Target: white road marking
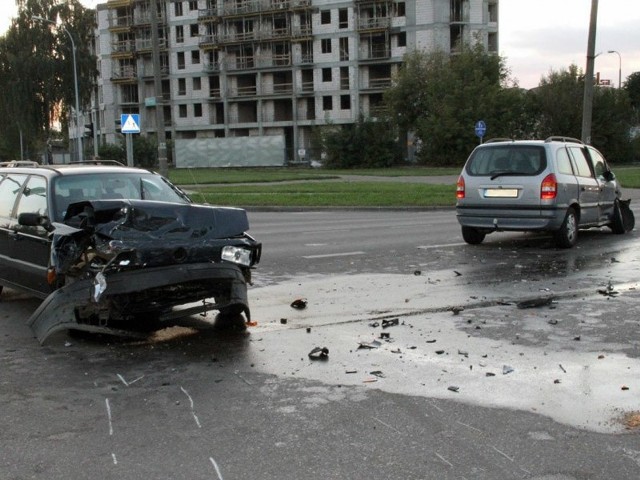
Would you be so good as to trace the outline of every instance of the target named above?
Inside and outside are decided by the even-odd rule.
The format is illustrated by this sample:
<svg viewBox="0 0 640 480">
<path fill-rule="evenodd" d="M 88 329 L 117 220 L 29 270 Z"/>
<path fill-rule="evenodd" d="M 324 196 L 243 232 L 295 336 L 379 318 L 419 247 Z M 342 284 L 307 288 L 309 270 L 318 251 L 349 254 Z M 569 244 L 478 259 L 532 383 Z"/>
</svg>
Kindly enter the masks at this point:
<svg viewBox="0 0 640 480">
<path fill-rule="evenodd" d="M 195 413 L 194 408 L 194 403 L 192 398 L 186 390 L 181 386 L 180 388 L 182 392 L 186 395 L 190 402 L 190 405 L 191 413 L 198 428 L 201 428 L 201 425 L 197 416 Z"/>
<path fill-rule="evenodd" d="M 464 242 L 460 242 L 458 243 L 443 244 L 437 245 L 426 245 L 418 246 L 415 248 L 425 250 L 441 248 L 454 247 L 468 245 Z"/>
<path fill-rule="evenodd" d="M 213 458 L 214 457 L 210 457 L 209 459 L 213 466 L 215 470 L 219 480 L 223 480 L 220 470 L 216 462 Z"/>
<path fill-rule="evenodd" d="M 107 399 L 106 397 L 105 402 L 108 416 L 109 430 L 109 435 L 111 436 L 113 435 L 113 431 L 112 418 L 110 405 L 108 397 Z"/>
<path fill-rule="evenodd" d="M 312 255 L 304 256 L 301 258 L 310 259 L 326 258 L 335 257 L 349 256 L 358 255 L 363 255 L 367 252 L 360 251 L 356 251 L 354 252 L 347 252 L 331 254 L 326 254 Z"/>
</svg>

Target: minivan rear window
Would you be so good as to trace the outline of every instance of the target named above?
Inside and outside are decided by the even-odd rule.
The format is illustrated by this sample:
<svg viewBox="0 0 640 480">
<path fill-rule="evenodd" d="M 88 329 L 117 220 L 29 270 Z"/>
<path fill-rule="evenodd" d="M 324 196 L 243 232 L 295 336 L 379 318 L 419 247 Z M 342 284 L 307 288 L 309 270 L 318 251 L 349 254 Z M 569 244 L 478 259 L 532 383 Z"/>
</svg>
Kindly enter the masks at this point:
<svg viewBox="0 0 640 480">
<path fill-rule="evenodd" d="M 541 173 L 546 167 L 546 161 L 545 150 L 543 146 L 509 145 L 502 146 L 494 146 L 476 149 L 467 163 L 466 172 L 472 176 L 482 176 L 500 174 L 531 176 Z"/>
</svg>

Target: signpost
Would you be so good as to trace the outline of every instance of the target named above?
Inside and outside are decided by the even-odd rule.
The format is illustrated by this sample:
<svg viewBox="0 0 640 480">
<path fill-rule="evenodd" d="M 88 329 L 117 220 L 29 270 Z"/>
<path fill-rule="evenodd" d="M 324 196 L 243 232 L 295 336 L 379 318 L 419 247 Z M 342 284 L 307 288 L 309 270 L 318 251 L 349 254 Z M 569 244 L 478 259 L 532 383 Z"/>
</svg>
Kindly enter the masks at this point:
<svg viewBox="0 0 640 480">
<path fill-rule="evenodd" d="M 133 157 L 133 145 L 132 134 L 140 134 L 140 118 L 139 114 L 121 114 L 121 133 L 125 134 L 126 140 L 127 166 L 134 166 Z"/>
<path fill-rule="evenodd" d="M 485 122 L 481 120 L 479 120 L 475 125 L 475 133 L 480 139 L 480 143 L 484 142 L 483 141 L 483 137 L 485 136 L 487 127 L 486 126 Z"/>
</svg>

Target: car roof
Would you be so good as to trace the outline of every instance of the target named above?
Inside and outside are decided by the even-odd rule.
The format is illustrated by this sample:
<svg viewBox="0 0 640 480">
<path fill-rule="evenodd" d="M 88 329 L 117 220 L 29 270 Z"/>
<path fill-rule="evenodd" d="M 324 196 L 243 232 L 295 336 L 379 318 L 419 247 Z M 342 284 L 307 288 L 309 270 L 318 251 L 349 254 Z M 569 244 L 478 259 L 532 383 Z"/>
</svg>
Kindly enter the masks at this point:
<svg viewBox="0 0 640 480">
<path fill-rule="evenodd" d="M 0 163 L 0 173 L 7 172 L 29 174 L 40 174 L 48 177 L 74 175 L 93 173 L 155 173 L 149 170 L 136 167 L 128 167 L 116 161 L 93 161 L 65 164 L 42 165 L 34 162 L 29 162 L 22 161 L 18 162 L 6 162 Z"/>
</svg>

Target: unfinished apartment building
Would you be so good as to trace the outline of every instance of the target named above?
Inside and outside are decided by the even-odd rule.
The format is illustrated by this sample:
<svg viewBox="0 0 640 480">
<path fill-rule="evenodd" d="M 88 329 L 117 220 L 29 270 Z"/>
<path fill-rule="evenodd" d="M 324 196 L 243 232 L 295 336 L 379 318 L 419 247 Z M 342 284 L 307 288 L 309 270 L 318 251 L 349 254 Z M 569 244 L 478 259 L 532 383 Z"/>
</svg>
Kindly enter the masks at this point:
<svg viewBox="0 0 640 480">
<path fill-rule="evenodd" d="M 489 52 L 498 50 L 498 0 L 109 0 L 97 7 L 97 48 L 100 76 L 93 110 L 101 142 L 118 142 L 117 123 L 122 113 L 140 113 L 141 133 L 173 140 L 175 166 L 276 165 L 312 160 L 320 154 L 312 143 L 312 130 L 319 125 L 355 123 L 360 115 L 373 118 L 406 52 L 415 49 L 455 51 L 465 42 L 481 41 Z"/>
</svg>

